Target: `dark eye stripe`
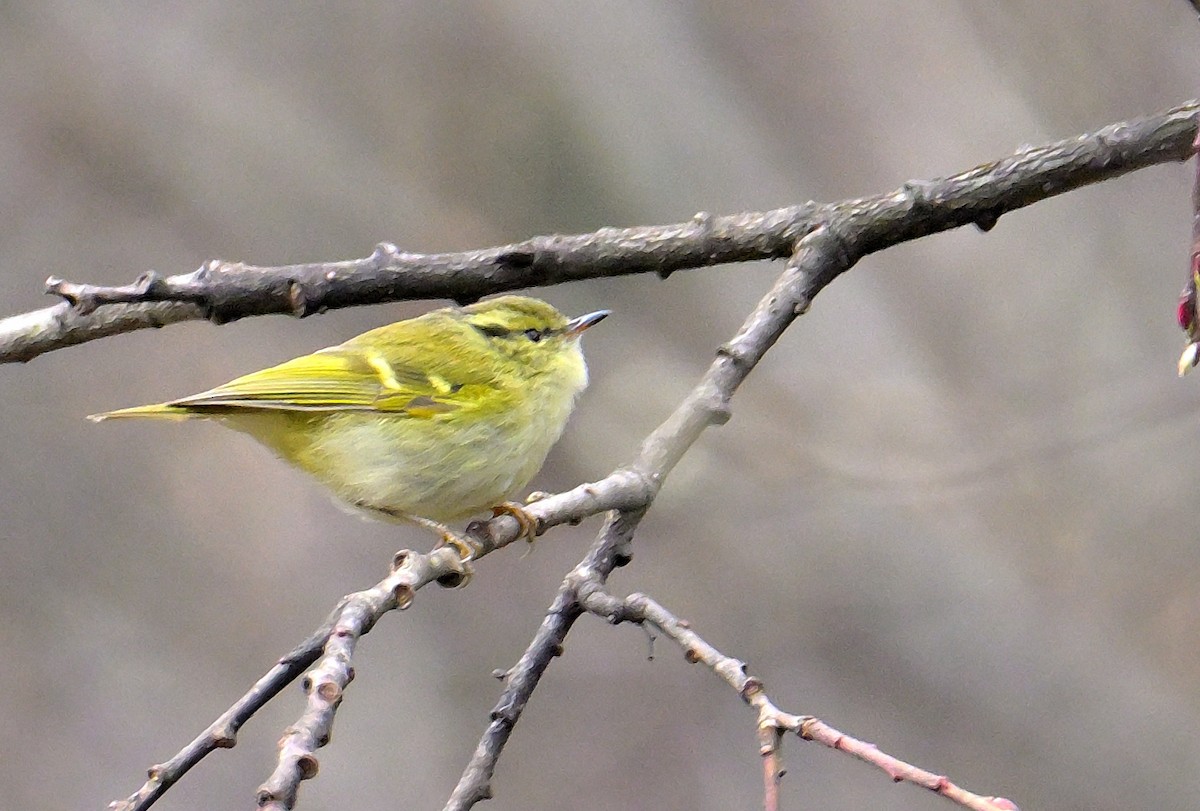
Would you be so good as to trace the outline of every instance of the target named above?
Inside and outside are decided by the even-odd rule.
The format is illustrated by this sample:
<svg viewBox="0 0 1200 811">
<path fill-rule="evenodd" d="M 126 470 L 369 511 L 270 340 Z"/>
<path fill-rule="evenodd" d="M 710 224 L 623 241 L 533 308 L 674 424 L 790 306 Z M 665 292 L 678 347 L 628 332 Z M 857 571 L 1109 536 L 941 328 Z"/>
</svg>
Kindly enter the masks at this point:
<svg viewBox="0 0 1200 811">
<path fill-rule="evenodd" d="M 497 338 L 510 338 L 521 335 L 533 342 L 538 342 L 555 331 L 551 329 L 540 330 L 535 328 L 531 328 L 523 330 L 509 329 L 498 325 L 482 324 L 471 324 L 475 329 L 485 336 Z"/>
<path fill-rule="evenodd" d="M 496 325 L 487 325 L 471 324 L 474 328 L 484 335 L 490 337 L 504 337 L 511 334 L 510 330 Z"/>
</svg>

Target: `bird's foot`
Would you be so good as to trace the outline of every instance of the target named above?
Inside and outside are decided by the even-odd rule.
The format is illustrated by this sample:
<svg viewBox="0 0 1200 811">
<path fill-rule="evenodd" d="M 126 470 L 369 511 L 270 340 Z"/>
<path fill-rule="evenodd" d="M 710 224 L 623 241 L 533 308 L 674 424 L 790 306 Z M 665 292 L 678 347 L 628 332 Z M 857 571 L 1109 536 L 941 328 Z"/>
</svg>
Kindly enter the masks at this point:
<svg viewBox="0 0 1200 811">
<path fill-rule="evenodd" d="M 481 551 L 479 545 L 469 539 L 459 535 L 448 529 L 444 529 L 439 533 L 440 539 L 434 550 L 450 546 L 458 554 L 461 570 L 444 576 L 437 581 L 444 586 L 461 588 L 466 586 L 473 577 L 473 568 L 470 563 Z"/>
<path fill-rule="evenodd" d="M 493 518 L 503 515 L 509 515 L 515 519 L 519 528 L 518 539 L 525 538 L 532 545 L 540 530 L 540 520 L 525 510 L 523 506 L 513 502 L 504 502 L 493 507 L 492 512 Z M 537 500 L 533 496 L 543 497 L 547 494 L 534 492 L 526 503 L 527 504 Z"/>
<path fill-rule="evenodd" d="M 439 578 L 439 583 L 452 587 L 462 587 L 468 584 L 473 575 L 473 569 L 469 563 L 482 553 L 482 548 L 478 543 L 458 534 L 442 523 L 418 516 L 406 515 L 406 519 L 429 530 L 438 536 L 439 540 L 434 550 L 449 546 L 456 551 L 460 559 L 461 571 Z"/>
<path fill-rule="evenodd" d="M 440 540 L 436 548 L 441 548 L 447 546 L 454 548 L 458 553 L 464 565 L 478 557 L 482 550 L 482 546 L 469 538 L 459 535 L 448 529 L 440 531 Z"/>
</svg>

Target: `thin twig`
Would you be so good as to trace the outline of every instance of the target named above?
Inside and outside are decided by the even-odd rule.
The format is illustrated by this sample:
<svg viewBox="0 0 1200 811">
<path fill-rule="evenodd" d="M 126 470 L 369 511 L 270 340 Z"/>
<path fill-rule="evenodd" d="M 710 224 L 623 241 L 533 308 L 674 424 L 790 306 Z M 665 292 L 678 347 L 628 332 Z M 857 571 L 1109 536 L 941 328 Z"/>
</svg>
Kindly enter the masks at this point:
<svg viewBox="0 0 1200 811">
<path fill-rule="evenodd" d="M 758 731 L 760 753 L 762 760 L 764 787 L 764 811 L 779 811 L 779 786 L 785 772 L 782 766 L 781 749 L 782 730 L 775 727 L 760 727 Z"/>
<path fill-rule="evenodd" d="M 304 676 L 304 688 L 307 695 L 307 707 L 300 719 L 286 730 L 280 741 L 277 768 L 259 789 L 256 798 L 259 807 L 276 811 L 290 811 L 294 806 L 300 782 L 315 776 L 320 765 L 314 751 L 329 742 L 335 713 L 342 700 L 343 692 L 354 676 L 351 660 L 357 642 L 388 611 L 408 608 L 417 590 L 434 581 L 460 581 L 464 573 L 463 565 L 454 549 L 442 548 L 427 556 L 405 551 L 395 555 L 391 574 L 372 589 L 360 592 L 346 599 L 336 617 L 317 665 Z"/>
<path fill-rule="evenodd" d="M 302 673 L 317 657 L 345 600 L 333 610 L 327 622 L 290 653 L 285 656 L 246 693 L 195 739 L 166 762 L 152 766 L 148 771 L 148 780 L 127 799 L 109 804 L 111 811 L 140 811 L 149 807 L 190 769 L 210 753 L 220 748 L 230 748 L 235 745 L 237 732 L 250 717 Z"/>
<path fill-rule="evenodd" d="M 445 547 L 427 555 L 407 551 L 397 552 L 391 573 L 373 587 L 343 597 L 328 618 L 308 639 L 286 656 L 205 731 L 170 760 L 150 768 L 146 783 L 126 799 L 109 804 L 112 811 L 144 811 L 201 759 L 217 749 L 234 747 L 238 729 L 259 709 L 295 679 L 324 652 L 322 661 L 306 680 L 305 688 L 309 695 L 309 710 L 281 741 L 280 768 L 260 790 L 260 805 L 284 796 L 294 802 L 295 788 L 282 774 L 285 766 L 299 771 L 295 783 L 316 773 L 316 760 L 311 751 L 324 744 L 340 692 L 350 680 L 349 657 L 355 639 L 366 633 L 385 612 L 409 606 L 416 591 L 433 581 L 453 583 L 463 575 L 462 563 L 454 551 Z M 336 693 L 331 694 L 331 684 L 336 684 Z"/>
<path fill-rule="evenodd" d="M 811 203 L 766 212 L 721 216 L 701 214 L 687 222 L 663 226 L 600 230 L 579 236 L 541 236 L 510 245 L 460 253 L 414 254 L 382 242 L 368 258 L 265 268 L 213 259 L 191 273 L 163 277 L 149 272 L 130 285 L 106 288 L 50 278 L 47 291 L 67 299 L 57 306 L 0 320 L 0 362 L 27 361 L 50 351 L 111 335 L 178 321 L 206 318 L 218 323 L 254 315 L 281 313 L 304 316 L 335 308 L 413 299 L 439 298 L 469 301 L 499 291 L 652 271 L 664 277 L 676 271 L 732 262 L 787 257 L 803 235 L 831 219 L 873 222 L 874 227 L 863 231 L 862 254 L 972 222 L 988 231 L 1002 214 L 1064 192 L 1162 162 L 1183 160 L 1192 154 L 1199 102 L 1190 102 L 1160 115 L 1107 127 L 1095 133 L 1046 145 L 940 180 L 907 183 L 898 190 L 875 197 L 822 205 Z"/>
<path fill-rule="evenodd" d="M 581 612 L 577 591 L 579 582 L 604 582 L 613 569 L 628 562 L 628 544 L 643 513 L 612 512 L 587 555 L 568 575 L 556 596 L 532 641 L 517 663 L 506 675 L 506 687 L 490 715 L 490 722 L 445 806 L 446 809 L 468 809 L 481 800 L 490 799 L 492 795 L 491 780 L 497 760 L 524 708 L 551 660 L 561 654 L 565 638 Z"/>
<path fill-rule="evenodd" d="M 811 716 L 784 713 L 769 699 L 761 681 L 748 674 L 745 663 L 722 653 L 696 633 L 687 623 L 644 594 L 634 594 L 622 600 L 607 593 L 598 582 L 579 594 L 583 609 L 615 623 L 651 624 L 683 649 L 688 662 L 704 664 L 733 688 L 744 700 L 758 711 L 757 729 L 761 755 L 771 764 L 764 768 L 765 792 L 765 808 L 778 808 L 778 742 L 781 731 L 792 732 L 807 740 L 817 741 L 833 749 L 846 752 L 884 771 L 893 781 L 912 783 L 935 792 L 972 811 L 1012 811 L 1016 806 L 1007 799 L 977 795 L 956 785 L 943 775 L 934 774 L 880 751 L 876 746 L 844 734 Z"/>
</svg>

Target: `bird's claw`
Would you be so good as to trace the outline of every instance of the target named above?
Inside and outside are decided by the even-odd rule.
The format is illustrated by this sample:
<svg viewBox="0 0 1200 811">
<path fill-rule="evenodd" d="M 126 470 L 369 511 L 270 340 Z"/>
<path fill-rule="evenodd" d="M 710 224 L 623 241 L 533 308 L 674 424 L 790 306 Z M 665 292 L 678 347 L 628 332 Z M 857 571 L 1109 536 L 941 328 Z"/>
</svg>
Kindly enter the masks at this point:
<svg viewBox="0 0 1200 811">
<path fill-rule="evenodd" d="M 504 515 L 509 515 L 515 519 L 519 527 L 518 538 L 525 538 L 531 545 L 539 534 L 540 526 L 540 520 L 532 515 L 521 505 L 511 502 L 504 502 L 492 508 L 492 518 Z M 545 494 L 535 493 L 530 496 L 542 496 Z"/>
<path fill-rule="evenodd" d="M 447 530 L 441 533 L 441 541 L 437 546 L 442 547 L 448 546 L 455 549 L 464 565 L 475 559 L 483 549 L 478 543 Z"/>
</svg>

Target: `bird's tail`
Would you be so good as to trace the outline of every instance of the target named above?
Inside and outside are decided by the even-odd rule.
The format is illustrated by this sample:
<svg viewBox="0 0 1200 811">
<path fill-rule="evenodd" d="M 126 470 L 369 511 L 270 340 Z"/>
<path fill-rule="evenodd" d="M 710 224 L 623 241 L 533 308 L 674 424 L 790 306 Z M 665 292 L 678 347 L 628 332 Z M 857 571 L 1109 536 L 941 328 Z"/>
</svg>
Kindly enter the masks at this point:
<svg viewBox="0 0 1200 811">
<path fill-rule="evenodd" d="M 142 418 L 170 419 L 179 420 L 201 416 L 191 409 L 169 403 L 155 404 L 128 408 L 90 415 L 86 418 L 94 422 L 101 422 L 109 419 Z"/>
</svg>

